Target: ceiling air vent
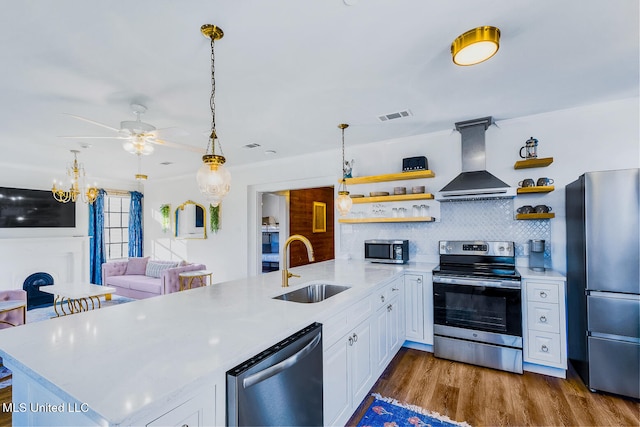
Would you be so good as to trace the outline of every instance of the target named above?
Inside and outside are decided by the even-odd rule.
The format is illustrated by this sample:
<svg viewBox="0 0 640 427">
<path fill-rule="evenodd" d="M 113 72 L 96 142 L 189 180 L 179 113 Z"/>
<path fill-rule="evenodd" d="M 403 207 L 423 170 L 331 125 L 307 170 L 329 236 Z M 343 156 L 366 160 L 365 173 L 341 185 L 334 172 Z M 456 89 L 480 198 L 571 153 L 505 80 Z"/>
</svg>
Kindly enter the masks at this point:
<svg viewBox="0 0 640 427">
<path fill-rule="evenodd" d="M 412 116 L 412 112 L 408 109 L 405 110 L 391 113 L 378 116 L 378 118 L 381 122 L 385 122 L 391 120 L 404 118 Z"/>
</svg>

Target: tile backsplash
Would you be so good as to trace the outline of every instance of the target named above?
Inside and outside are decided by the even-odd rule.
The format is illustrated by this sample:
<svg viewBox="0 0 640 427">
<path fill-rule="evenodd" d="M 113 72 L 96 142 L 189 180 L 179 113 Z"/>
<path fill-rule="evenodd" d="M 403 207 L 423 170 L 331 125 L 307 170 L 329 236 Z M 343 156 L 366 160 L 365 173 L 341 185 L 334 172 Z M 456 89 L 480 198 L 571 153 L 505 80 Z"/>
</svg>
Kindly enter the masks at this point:
<svg viewBox="0 0 640 427">
<path fill-rule="evenodd" d="M 438 241 L 443 240 L 503 240 L 515 242 L 518 264 L 527 263 L 529 239 L 546 239 L 545 264 L 550 263 L 551 220 L 516 220 L 514 213 L 514 199 L 490 199 L 492 200 L 458 201 L 440 203 L 440 215 L 439 222 L 425 223 L 380 223 L 340 224 L 340 241 L 341 253 L 356 259 L 363 259 L 364 240 L 373 239 L 406 239 L 410 241 L 410 260 L 422 262 L 438 262 Z"/>
</svg>

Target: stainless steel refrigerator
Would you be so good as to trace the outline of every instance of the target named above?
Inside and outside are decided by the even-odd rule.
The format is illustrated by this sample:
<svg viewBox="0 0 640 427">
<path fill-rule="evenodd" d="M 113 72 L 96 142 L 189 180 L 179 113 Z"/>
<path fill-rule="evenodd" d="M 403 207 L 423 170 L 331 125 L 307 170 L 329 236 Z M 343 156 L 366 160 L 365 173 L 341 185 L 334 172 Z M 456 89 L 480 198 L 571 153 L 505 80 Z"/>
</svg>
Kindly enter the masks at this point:
<svg viewBox="0 0 640 427">
<path fill-rule="evenodd" d="M 640 187 L 640 168 L 585 173 L 575 181 L 566 186 L 567 245 L 568 327 L 568 355 L 570 361 L 590 391 L 602 391 L 640 399 Z"/>
</svg>

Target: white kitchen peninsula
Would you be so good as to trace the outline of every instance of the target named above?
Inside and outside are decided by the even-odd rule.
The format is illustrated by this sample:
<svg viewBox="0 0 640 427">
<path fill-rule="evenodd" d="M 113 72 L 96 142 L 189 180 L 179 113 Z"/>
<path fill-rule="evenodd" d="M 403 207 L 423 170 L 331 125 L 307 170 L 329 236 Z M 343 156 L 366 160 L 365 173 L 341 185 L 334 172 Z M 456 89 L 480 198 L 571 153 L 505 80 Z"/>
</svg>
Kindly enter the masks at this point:
<svg viewBox="0 0 640 427">
<path fill-rule="evenodd" d="M 431 271 L 437 264 L 411 263 L 402 266 L 378 264 L 353 260 L 334 260 L 293 268 L 293 272 L 303 277 L 290 280 L 290 288 L 282 288 L 280 271 L 209 286 L 4 330 L 0 332 L 0 356 L 13 372 L 13 421 L 20 425 L 224 425 L 226 410 L 226 371 L 315 321 L 323 323 L 325 425 L 344 424 L 402 344 L 431 352 L 433 341 L 433 308 Z M 523 281 L 523 317 L 525 370 L 561 377 L 566 375 L 565 277 L 553 272 L 536 273 L 521 270 Z M 348 285 L 352 288 L 318 303 L 306 304 L 277 300 L 273 297 L 317 281 Z"/>
<path fill-rule="evenodd" d="M 0 356 L 13 374 L 13 423 L 23 425 L 146 425 L 155 421 L 161 424 L 180 422 L 185 418 L 198 420 L 201 425 L 225 425 L 225 372 L 238 364 L 315 321 L 325 323 L 349 306 L 370 296 L 377 285 L 383 285 L 402 274 L 403 268 L 356 261 L 329 261 L 291 269 L 302 278 L 292 280 L 289 289 L 281 288 L 281 274 L 277 272 L 125 304 L 4 330 L 0 334 Z M 303 304 L 271 299 L 306 282 L 319 280 L 348 285 L 353 287 L 320 303 Z"/>
</svg>

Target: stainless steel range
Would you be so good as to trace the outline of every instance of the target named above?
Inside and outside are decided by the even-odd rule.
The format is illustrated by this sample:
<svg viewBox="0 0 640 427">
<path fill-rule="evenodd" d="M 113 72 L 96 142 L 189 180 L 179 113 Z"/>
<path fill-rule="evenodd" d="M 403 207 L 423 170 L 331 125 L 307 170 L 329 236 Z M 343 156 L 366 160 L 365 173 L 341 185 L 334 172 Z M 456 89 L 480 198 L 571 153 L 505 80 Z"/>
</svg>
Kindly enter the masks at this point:
<svg viewBox="0 0 640 427">
<path fill-rule="evenodd" d="M 439 241 L 440 264 L 433 272 L 434 312 L 434 355 L 438 357 L 522 374 L 522 323 L 521 278 L 515 267 L 515 250 L 513 241 Z"/>
</svg>

